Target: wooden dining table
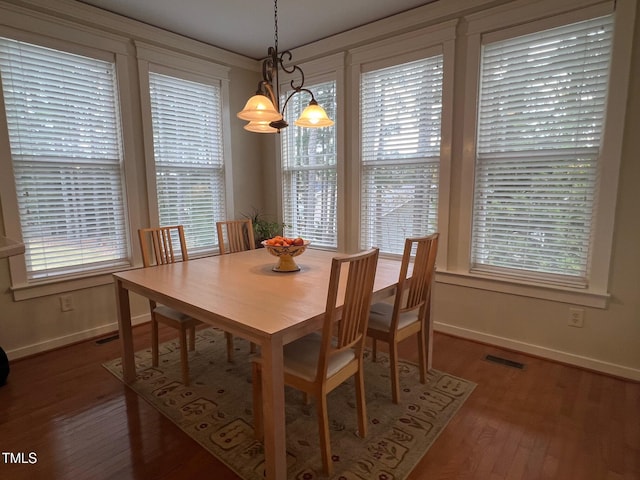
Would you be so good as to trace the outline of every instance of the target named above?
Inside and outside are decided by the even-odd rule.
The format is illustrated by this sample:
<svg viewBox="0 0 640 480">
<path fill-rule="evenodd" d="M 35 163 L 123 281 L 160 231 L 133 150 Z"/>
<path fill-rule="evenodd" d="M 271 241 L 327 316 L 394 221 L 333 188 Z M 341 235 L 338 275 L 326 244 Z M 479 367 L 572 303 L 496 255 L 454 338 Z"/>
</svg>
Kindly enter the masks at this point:
<svg viewBox="0 0 640 480">
<path fill-rule="evenodd" d="M 124 380 L 128 385 L 136 381 L 129 292 L 133 292 L 180 311 L 208 324 L 258 344 L 262 361 L 265 473 L 268 480 L 281 480 L 287 478 L 283 368 L 283 345 L 321 328 L 329 280 L 331 260 L 338 253 L 310 248 L 295 259 L 300 268 L 297 272 L 274 272 L 272 268 L 278 260 L 264 249 L 260 249 L 114 273 Z M 378 262 L 373 299 L 377 300 L 393 294 L 398 280 L 400 261 L 381 257 Z"/>
</svg>

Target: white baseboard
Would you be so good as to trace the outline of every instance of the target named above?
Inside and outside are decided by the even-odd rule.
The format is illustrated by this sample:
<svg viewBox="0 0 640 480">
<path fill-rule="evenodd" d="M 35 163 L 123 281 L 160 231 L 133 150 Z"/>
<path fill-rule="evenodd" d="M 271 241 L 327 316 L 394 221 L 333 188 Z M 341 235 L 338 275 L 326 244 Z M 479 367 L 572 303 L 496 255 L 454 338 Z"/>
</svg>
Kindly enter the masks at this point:
<svg viewBox="0 0 640 480">
<path fill-rule="evenodd" d="M 85 340 L 99 337 L 108 333 L 113 332 L 118 330 L 118 326 L 117 322 L 113 322 L 98 327 L 51 339 L 38 343 L 6 351 L 9 361 L 36 354 L 41 353 Z M 150 321 L 150 314 L 144 314 L 132 318 L 132 325 L 135 326 Z"/>
<path fill-rule="evenodd" d="M 640 370 L 620 365 L 610 363 L 591 358 L 560 351 L 498 336 L 437 322 L 433 325 L 436 331 L 520 352 L 611 375 L 636 381 L 640 381 Z M 13 360 L 43 352 L 103 335 L 118 330 L 117 321 L 102 326 L 19 348 L 6 351 L 8 358 Z M 143 314 L 132 319 L 132 325 L 138 325 L 150 321 L 150 314 Z"/>
<path fill-rule="evenodd" d="M 511 339 L 437 322 L 434 322 L 434 329 L 439 332 L 500 347 L 567 364 L 635 381 L 640 381 L 640 370 L 595 359 L 548 348 Z"/>
</svg>

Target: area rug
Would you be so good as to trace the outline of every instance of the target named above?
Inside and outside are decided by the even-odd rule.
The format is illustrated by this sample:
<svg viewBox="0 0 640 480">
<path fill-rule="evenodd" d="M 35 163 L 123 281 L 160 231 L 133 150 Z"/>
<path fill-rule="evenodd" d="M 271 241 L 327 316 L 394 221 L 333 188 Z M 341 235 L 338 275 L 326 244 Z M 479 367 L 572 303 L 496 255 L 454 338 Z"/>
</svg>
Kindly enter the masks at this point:
<svg viewBox="0 0 640 480">
<path fill-rule="evenodd" d="M 368 424 L 367 438 L 362 439 L 356 435 L 357 419 L 353 381 L 347 382 L 329 394 L 330 433 L 335 479 L 400 480 L 407 476 L 476 387 L 472 382 L 435 370 L 431 371 L 425 384 L 420 384 L 418 366 L 405 362 L 401 364 L 401 405 L 394 405 L 391 400 L 388 357 L 380 353 L 376 363 L 371 361 L 370 352 L 365 353 L 365 383 Z M 226 362 L 226 341 L 222 332 L 211 327 L 197 331 L 196 350 L 189 353 L 191 386 L 185 387 L 181 381 L 178 341 L 161 344 L 159 368 L 152 368 L 150 349 L 136 352 L 137 381 L 131 386 L 134 390 L 244 480 L 262 480 L 264 472 L 263 445 L 254 439 L 252 405 L 251 362 L 248 342 L 235 338 L 234 364 Z M 313 402 L 305 406 L 301 392 L 286 387 L 286 422 L 288 479 L 305 480 L 324 478 L 319 448 L 317 419 Z M 115 359 L 103 365 L 112 373 L 122 380 L 121 359 Z"/>
</svg>

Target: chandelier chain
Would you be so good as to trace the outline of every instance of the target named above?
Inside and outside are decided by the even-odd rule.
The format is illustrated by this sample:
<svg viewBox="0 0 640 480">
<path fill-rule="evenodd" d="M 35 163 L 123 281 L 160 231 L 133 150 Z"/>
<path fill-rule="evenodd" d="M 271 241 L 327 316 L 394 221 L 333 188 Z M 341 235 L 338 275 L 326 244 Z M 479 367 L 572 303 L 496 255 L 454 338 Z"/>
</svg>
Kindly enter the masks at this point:
<svg viewBox="0 0 640 480">
<path fill-rule="evenodd" d="M 276 53 L 278 50 L 278 13 L 277 0 L 274 0 L 274 23 L 275 27 L 274 32 L 274 39 Z"/>
<path fill-rule="evenodd" d="M 277 0 L 274 0 L 274 46 L 268 48 L 268 55 L 262 60 L 262 79 L 258 84 L 257 93 L 248 100 L 243 110 L 237 114 L 238 117 L 249 122 L 244 128 L 249 131 L 263 133 L 278 133 L 289 125 L 283 117 L 288 103 L 294 95 L 304 93 L 310 95 L 311 99 L 308 106 L 304 109 L 295 124 L 299 126 L 312 128 L 330 126 L 335 123 L 328 118 L 325 111 L 319 106 L 312 92 L 304 86 L 304 73 L 298 65 L 290 64 L 293 55 L 290 50 L 278 52 L 278 7 Z M 294 77 L 290 82 L 291 91 L 287 93 L 286 99 L 280 97 L 279 69 L 288 74 L 298 73 L 300 78 L 298 83 Z M 282 110 L 279 109 L 282 101 Z"/>
</svg>

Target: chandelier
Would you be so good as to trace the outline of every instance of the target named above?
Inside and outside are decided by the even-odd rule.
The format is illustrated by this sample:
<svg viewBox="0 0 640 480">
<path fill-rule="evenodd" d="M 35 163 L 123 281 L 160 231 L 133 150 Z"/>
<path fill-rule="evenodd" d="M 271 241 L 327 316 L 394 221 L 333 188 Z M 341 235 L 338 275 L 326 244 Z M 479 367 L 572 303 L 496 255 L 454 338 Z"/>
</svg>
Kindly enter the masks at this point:
<svg viewBox="0 0 640 480">
<path fill-rule="evenodd" d="M 274 47 L 269 47 L 267 56 L 262 62 L 262 79 L 258 84 L 257 93 L 248 100 L 243 110 L 238 113 L 236 117 L 249 122 L 244 126 L 245 130 L 258 133 L 279 133 L 281 129 L 286 128 L 288 123 L 283 116 L 288 102 L 295 94 L 308 93 L 311 97 L 309 104 L 303 111 L 300 117 L 293 123 L 297 126 L 315 128 L 331 126 L 335 123 L 328 117 L 325 111 L 317 102 L 313 94 L 309 89 L 303 88 L 304 82 L 304 74 L 301 68 L 296 65 L 288 66 L 284 65 L 292 60 L 292 53 L 288 50 L 278 53 L 278 15 L 277 0 L 274 0 Z M 279 103 L 279 77 L 280 71 L 290 75 L 298 72 L 300 76 L 299 84 L 293 78 L 289 84 L 293 90 L 286 99 L 281 110 Z"/>
</svg>

